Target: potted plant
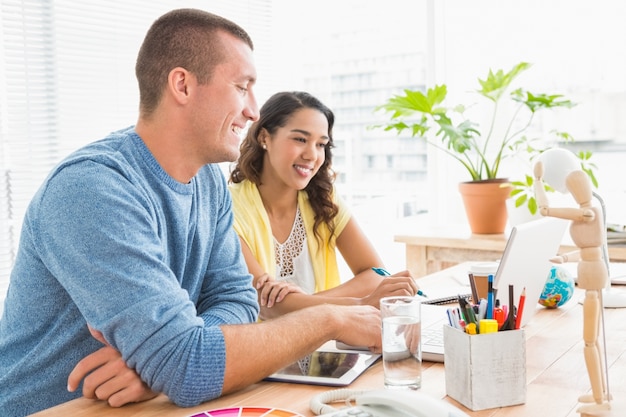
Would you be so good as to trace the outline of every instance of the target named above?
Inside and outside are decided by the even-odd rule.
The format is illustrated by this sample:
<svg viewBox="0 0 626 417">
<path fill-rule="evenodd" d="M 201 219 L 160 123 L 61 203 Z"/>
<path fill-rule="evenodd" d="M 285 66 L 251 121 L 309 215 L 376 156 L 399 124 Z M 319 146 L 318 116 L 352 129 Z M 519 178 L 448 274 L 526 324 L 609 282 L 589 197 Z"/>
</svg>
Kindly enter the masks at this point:
<svg viewBox="0 0 626 417">
<path fill-rule="evenodd" d="M 405 131 L 447 154 L 462 165 L 470 176 L 470 180 L 459 184 L 470 226 L 473 233 L 503 233 L 507 220 L 506 201 L 511 191 L 511 182 L 506 178 L 499 177 L 502 160 L 522 152 L 532 152 L 537 139 L 525 134 L 531 126 L 536 113 L 543 109 L 570 108 L 575 105 L 561 95 L 535 94 L 520 88 L 508 92 L 513 81 L 523 72 L 531 67 L 530 63 L 520 62 L 507 72 L 503 70 L 489 71 L 485 79 L 479 79 L 480 88 L 475 92 L 492 103 L 489 128 L 486 134 L 482 132 L 478 123 L 468 119 L 464 114 L 468 108 L 464 105 L 448 106 L 444 104 L 448 92 L 446 84 L 436 85 L 424 92 L 417 90 L 404 90 L 404 94 L 391 97 L 375 110 L 390 113 L 390 121 L 374 127 L 395 130 L 399 134 Z M 499 110 L 505 104 L 513 104 L 515 108 L 501 132 L 494 128 L 497 122 L 503 122 Z M 571 136 L 564 132 L 553 132 L 557 138 L 571 140 Z M 490 193 L 496 194 L 496 200 L 483 201 L 483 196 L 491 200 Z M 473 210 L 472 204 L 479 204 L 478 210 Z M 474 219 L 474 213 L 483 218 Z M 434 128 L 436 132 L 428 132 Z"/>
</svg>

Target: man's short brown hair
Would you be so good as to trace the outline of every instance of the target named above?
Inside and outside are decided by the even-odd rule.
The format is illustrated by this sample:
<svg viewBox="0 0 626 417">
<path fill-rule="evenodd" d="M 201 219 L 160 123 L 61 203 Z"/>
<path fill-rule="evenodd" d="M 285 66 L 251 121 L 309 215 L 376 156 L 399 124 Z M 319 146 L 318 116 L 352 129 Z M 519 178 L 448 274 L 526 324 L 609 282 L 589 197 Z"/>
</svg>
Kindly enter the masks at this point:
<svg viewBox="0 0 626 417">
<path fill-rule="evenodd" d="M 224 53 L 224 47 L 220 39 L 217 35 L 220 31 L 233 35 L 246 43 L 253 49 L 253 43 L 246 31 L 233 22 L 220 16 L 204 11 L 196 9 L 178 9 L 166 13 L 154 22 L 148 31 L 138 54 L 135 71 L 139 86 L 140 98 L 140 111 L 144 116 L 152 113 L 158 105 L 167 81 L 169 72 L 176 67 L 182 67 L 194 74 L 200 84 L 206 84 L 210 79 L 216 66 L 223 61 Z"/>
</svg>

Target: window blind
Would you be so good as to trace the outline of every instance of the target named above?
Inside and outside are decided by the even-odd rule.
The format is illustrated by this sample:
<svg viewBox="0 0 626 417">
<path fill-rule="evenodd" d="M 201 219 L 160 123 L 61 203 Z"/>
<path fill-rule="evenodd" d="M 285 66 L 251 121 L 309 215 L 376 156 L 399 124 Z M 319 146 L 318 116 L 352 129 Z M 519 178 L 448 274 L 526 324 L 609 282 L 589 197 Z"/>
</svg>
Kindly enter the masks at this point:
<svg viewBox="0 0 626 417">
<path fill-rule="evenodd" d="M 204 9 L 231 19 L 245 28 L 254 40 L 257 65 L 267 65 L 270 61 L 270 39 L 271 0 L 228 1 L 118 0 L 80 2 L 73 0 L 0 0 L 0 314 L 8 286 L 10 273 L 16 254 L 23 216 L 30 200 L 51 168 L 70 152 L 85 144 L 101 138 L 111 131 L 135 124 L 138 112 L 138 90 L 134 72 L 136 55 L 147 30 L 155 19 L 172 8 L 189 7 Z M 271 74 L 268 70 L 259 68 L 259 72 Z"/>
</svg>

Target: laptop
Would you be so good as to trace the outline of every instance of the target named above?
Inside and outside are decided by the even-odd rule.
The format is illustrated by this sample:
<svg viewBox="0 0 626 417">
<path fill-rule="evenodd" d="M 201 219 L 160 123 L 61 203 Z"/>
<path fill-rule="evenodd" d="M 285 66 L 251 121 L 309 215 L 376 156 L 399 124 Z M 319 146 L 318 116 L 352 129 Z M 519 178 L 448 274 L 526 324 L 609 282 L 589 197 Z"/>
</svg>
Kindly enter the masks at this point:
<svg viewBox="0 0 626 417">
<path fill-rule="evenodd" d="M 539 307 L 537 303 L 542 293 L 552 265 L 550 258 L 556 256 L 566 230 L 570 223 L 569 220 L 547 217 L 514 226 L 511 231 L 495 276 L 493 286 L 496 293 L 496 298 L 500 300 L 500 304 L 509 306 L 509 286 L 513 285 L 513 304 L 518 305 L 521 293 L 525 289 L 527 295 L 520 326 L 525 326 L 532 318 Z"/>
<path fill-rule="evenodd" d="M 423 304 L 421 306 L 422 328 L 421 340 L 422 360 L 432 362 L 444 362 L 443 326 L 449 324 L 446 311 L 450 306 L 435 304 Z"/>
<path fill-rule="evenodd" d="M 549 259 L 557 255 L 562 239 L 570 221 L 556 218 L 544 217 L 539 219 L 518 225 L 512 228 L 494 278 L 494 287 L 497 291 L 496 296 L 504 306 L 509 304 L 509 285 L 513 285 L 513 299 L 516 306 L 519 302 L 519 297 L 523 289 L 526 288 L 526 301 L 521 323 L 521 327 L 528 323 L 534 315 L 538 307 L 537 301 L 542 293 L 552 265 Z M 422 320 L 422 359 L 426 361 L 439 362 L 444 362 L 443 325 L 449 323 L 446 312 L 449 306 L 422 302 L 421 306 Z M 449 292 L 436 294 L 437 299 L 451 299 L 467 293 L 469 289 L 469 281 L 467 287 L 456 285 L 437 288 L 441 291 Z M 344 345 L 337 342 L 337 348 L 360 349 L 357 347 Z M 430 296 L 431 290 L 424 287 L 424 291 Z"/>
<path fill-rule="evenodd" d="M 443 324 L 449 324 L 446 311 L 449 307 L 443 304 L 433 304 L 421 303 L 421 352 L 423 361 L 438 362 L 444 362 L 443 333 Z M 360 351 L 369 350 L 365 347 L 348 345 L 344 343 L 337 341 L 336 348 L 340 350 L 353 351 Z"/>
<path fill-rule="evenodd" d="M 443 324 L 449 324 L 446 311 L 449 307 L 443 304 L 433 304 L 421 303 L 421 346 L 422 360 L 432 362 L 444 362 L 443 329 Z M 337 341 L 335 346 L 340 350 L 369 350 L 365 347 L 348 345 L 341 342 Z"/>
</svg>

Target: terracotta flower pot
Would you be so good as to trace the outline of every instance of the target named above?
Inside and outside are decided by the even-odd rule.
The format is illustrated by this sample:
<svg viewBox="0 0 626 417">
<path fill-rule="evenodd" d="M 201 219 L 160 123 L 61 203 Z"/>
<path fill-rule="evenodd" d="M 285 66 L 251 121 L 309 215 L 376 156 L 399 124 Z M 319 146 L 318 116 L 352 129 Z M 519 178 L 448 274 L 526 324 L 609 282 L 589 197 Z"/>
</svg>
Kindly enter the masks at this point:
<svg viewBox="0 0 626 417">
<path fill-rule="evenodd" d="M 508 183 L 508 179 L 495 179 L 480 181 L 464 182 L 459 184 L 459 190 L 462 196 L 467 217 L 472 233 L 479 234 L 503 234 L 506 227 L 508 216 L 506 202 L 510 195 L 511 189 L 511 185 L 502 185 Z"/>
</svg>

